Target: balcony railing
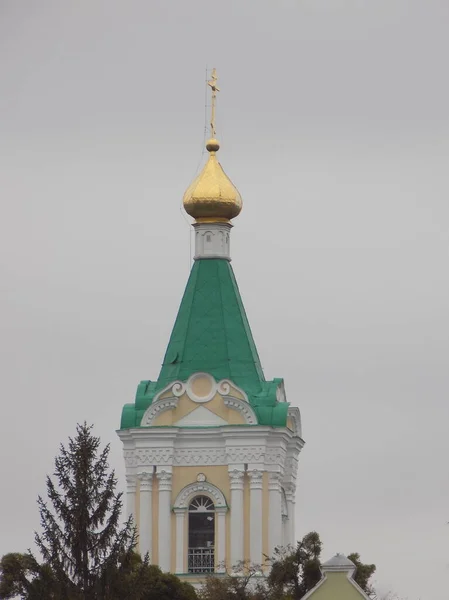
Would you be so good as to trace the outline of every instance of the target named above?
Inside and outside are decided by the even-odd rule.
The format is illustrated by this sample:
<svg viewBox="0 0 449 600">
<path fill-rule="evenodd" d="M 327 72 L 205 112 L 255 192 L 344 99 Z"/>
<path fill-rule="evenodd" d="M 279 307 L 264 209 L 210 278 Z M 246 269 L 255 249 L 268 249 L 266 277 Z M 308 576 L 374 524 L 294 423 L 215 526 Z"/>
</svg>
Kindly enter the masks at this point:
<svg viewBox="0 0 449 600">
<path fill-rule="evenodd" d="M 188 549 L 188 573 L 210 573 L 214 572 L 214 547 L 197 547 Z"/>
</svg>

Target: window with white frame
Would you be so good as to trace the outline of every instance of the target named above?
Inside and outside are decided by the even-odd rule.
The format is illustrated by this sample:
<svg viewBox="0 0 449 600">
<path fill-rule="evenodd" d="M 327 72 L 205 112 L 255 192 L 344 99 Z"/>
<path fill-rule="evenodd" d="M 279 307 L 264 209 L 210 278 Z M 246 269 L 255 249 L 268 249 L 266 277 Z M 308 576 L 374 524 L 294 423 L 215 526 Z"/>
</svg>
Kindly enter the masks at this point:
<svg viewBox="0 0 449 600">
<path fill-rule="evenodd" d="M 208 497 L 204 495 L 200 495 L 193 498 L 189 505 L 188 518 L 188 573 L 209 573 L 214 571 L 215 555 L 215 507 L 213 501 Z"/>
</svg>

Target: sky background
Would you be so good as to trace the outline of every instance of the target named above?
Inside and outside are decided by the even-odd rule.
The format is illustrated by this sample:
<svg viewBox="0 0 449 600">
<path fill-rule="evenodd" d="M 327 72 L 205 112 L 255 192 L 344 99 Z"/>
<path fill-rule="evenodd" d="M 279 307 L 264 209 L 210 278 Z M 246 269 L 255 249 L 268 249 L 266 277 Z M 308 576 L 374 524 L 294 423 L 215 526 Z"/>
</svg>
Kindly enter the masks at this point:
<svg viewBox="0 0 449 600">
<path fill-rule="evenodd" d="M 449 239 L 448 176 L 449 138 L 449 3 L 445 0 L 207 0 L 76 0 L 0 0 L 0 400 L 0 554 L 30 548 L 39 521 L 35 497 L 43 492 L 59 445 L 75 432 L 76 423 L 86 420 L 111 448 L 110 461 L 124 486 L 124 467 L 117 430 L 123 403 L 132 402 L 139 380 L 156 379 L 191 265 L 190 230 L 180 202 L 202 159 L 205 121 L 205 70 L 216 66 L 219 76 L 217 134 L 221 142 L 220 161 L 242 194 L 245 207 L 232 232 L 233 265 L 267 378 L 285 377 L 288 401 L 301 408 L 306 445 L 301 455 L 297 508 L 297 536 L 316 529 L 323 539 L 325 560 L 336 552 L 360 552 L 363 561 L 377 564 L 376 585 L 409 600 L 442 600 L 449 586 L 449 435 L 449 295 L 448 272 Z"/>
</svg>

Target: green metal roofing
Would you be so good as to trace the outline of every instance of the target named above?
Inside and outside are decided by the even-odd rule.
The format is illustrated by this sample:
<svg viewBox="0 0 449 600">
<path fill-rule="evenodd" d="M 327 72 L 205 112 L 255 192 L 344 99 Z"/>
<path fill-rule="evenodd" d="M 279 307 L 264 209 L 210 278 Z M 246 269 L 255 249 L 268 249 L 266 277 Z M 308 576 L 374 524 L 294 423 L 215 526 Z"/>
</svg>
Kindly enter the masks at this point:
<svg viewBox="0 0 449 600">
<path fill-rule="evenodd" d="M 222 259 L 196 260 L 191 272 L 171 336 L 157 383 L 157 389 L 164 387 L 174 380 L 186 380 L 192 373 L 200 371 L 210 373 L 217 380 L 228 378 L 240 387 L 258 391 L 264 378 L 260 361 L 230 262 Z"/>
<path fill-rule="evenodd" d="M 216 380 L 229 379 L 245 392 L 258 417 L 259 425 L 286 426 L 288 403 L 276 401 L 276 391 L 282 380 L 265 381 L 260 361 L 230 261 L 222 259 L 201 259 L 194 263 L 181 303 L 157 382 L 144 381 L 138 386 L 135 404 L 125 405 L 122 415 L 121 429 L 139 426 L 142 416 L 157 392 L 176 380 L 186 381 L 193 373 L 200 371 L 210 373 Z"/>
</svg>

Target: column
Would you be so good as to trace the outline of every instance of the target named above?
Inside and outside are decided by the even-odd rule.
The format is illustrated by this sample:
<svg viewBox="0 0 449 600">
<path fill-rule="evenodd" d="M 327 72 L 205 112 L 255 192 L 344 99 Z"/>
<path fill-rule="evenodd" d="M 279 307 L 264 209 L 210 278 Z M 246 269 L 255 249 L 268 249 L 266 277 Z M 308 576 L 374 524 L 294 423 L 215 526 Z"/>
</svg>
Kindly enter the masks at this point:
<svg viewBox="0 0 449 600">
<path fill-rule="evenodd" d="M 282 546 L 282 516 L 281 493 L 281 486 L 280 484 L 281 476 L 278 472 L 269 473 L 269 555 L 272 556 L 275 548 Z"/>
<path fill-rule="evenodd" d="M 295 547 L 296 543 L 295 516 L 296 492 L 296 483 L 292 483 L 287 486 L 286 491 L 288 513 L 287 530 L 288 543 Z"/>
<path fill-rule="evenodd" d="M 140 512 L 139 535 L 139 547 L 142 558 L 147 554 L 151 552 L 152 530 L 152 484 L 153 474 L 149 472 L 140 472 L 138 476 L 140 483 Z"/>
<path fill-rule="evenodd" d="M 250 561 L 252 566 L 257 568 L 259 572 L 262 562 L 262 491 L 263 485 L 262 472 L 258 470 L 249 471 L 250 491 Z"/>
<path fill-rule="evenodd" d="M 159 565 L 162 571 L 166 572 L 171 570 L 171 502 L 172 476 L 171 472 L 163 470 L 157 473 L 157 477 L 159 486 L 159 526 L 158 539 Z"/>
<path fill-rule="evenodd" d="M 127 483 L 126 492 L 126 516 L 128 520 L 131 516 L 132 517 L 135 525 L 136 521 L 135 515 L 136 511 L 136 474 L 126 474 L 126 485 Z"/>
<path fill-rule="evenodd" d="M 243 494 L 244 472 L 236 469 L 229 471 L 231 496 L 231 510 L 230 514 L 231 528 L 231 550 L 230 554 L 231 562 L 231 569 L 238 566 L 244 559 L 243 553 L 244 545 L 244 523 Z"/>
<path fill-rule="evenodd" d="M 221 573 L 226 573 L 226 517 L 227 507 L 220 507 L 216 509 L 217 527 L 216 532 L 217 538 L 215 542 L 216 556 L 216 572 Z"/>
<path fill-rule="evenodd" d="M 176 555 L 175 574 L 181 574 L 185 572 L 184 565 L 185 547 L 184 540 L 185 518 L 187 510 L 184 508 L 175 508 L 174 511 L 176 519 Z"/>
</svg>

